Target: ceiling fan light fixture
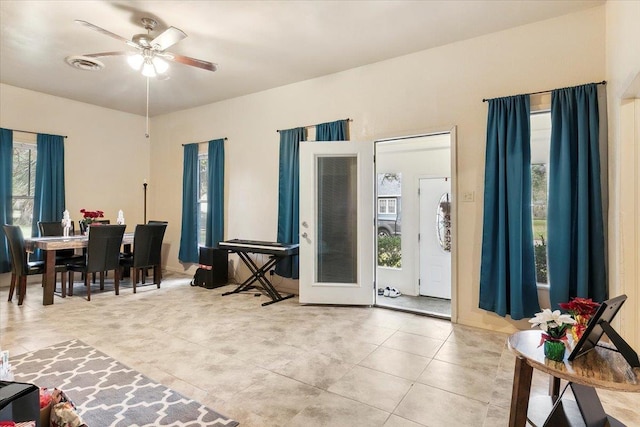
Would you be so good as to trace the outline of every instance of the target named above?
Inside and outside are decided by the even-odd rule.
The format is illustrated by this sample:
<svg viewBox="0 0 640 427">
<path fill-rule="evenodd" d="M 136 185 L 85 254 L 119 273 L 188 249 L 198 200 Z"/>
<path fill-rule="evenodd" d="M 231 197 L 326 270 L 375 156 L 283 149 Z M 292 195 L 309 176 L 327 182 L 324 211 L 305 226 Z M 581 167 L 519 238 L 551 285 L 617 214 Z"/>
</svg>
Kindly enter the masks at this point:
<svg viewBox="0 0 640 427">
<path fill-rule="evenodd" d="M 139 54 L 133 54 L 135 55 L 130 55 L 127 57 L 127 61 L 131 68 L 132 68 L 137 71 L 141 71 L 140 70 L 144 61 L 143 55 Z"/>
<path fill-rule="evenodd" d="M 156 77 L 156 71 L 153 64 L 150 60 L 145 60 L 143 65 L 142 68 L 142 74 L 146 77 Z"/>
<path fill-rule="evenodd" d="M 159 74 L 163 74 L 168 70 L 169 66 L 169 64 L 164 60 L 156 56 L 152 58 L 151 62 L 152 62 L 156 72 Z"/>
</svg>

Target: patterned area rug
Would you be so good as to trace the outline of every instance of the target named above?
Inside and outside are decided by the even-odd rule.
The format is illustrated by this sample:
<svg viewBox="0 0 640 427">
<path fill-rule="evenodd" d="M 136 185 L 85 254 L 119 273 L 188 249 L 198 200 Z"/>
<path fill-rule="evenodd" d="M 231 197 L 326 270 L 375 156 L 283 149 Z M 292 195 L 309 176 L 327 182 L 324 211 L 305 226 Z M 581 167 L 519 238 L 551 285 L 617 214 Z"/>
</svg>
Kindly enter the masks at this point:
<svg viewBox="0 0 640 427">
<path fill-rule="evenodd" d="M 51 389 L 56 388 L 63 390 L 74 403 L 85 422 L 89 427 L 172 426 L 237 426 L 238 422 L 231 420 L 193 400 L 189 399 L 170 389 L 155 382 L 79 340 L 73 340 L 14 357 L 11 361 L 16 381 L 30 383 Z"/>
</svg>

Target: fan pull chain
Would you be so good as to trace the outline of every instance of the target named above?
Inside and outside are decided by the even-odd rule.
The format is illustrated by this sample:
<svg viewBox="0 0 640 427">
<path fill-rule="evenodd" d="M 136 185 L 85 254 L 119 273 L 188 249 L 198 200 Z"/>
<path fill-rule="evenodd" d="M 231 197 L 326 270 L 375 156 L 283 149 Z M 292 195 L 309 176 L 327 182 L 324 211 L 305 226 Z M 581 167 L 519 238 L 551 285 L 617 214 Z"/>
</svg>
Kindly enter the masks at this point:
<svg viewBox="0 0 640 427">
<path fill-rule="evenodd" d="M 145 138 L 149 138 L 150 135 L 149 130 L 149 77 L 147 77 L 146 80 L 146 127 Z"/>
</svg>

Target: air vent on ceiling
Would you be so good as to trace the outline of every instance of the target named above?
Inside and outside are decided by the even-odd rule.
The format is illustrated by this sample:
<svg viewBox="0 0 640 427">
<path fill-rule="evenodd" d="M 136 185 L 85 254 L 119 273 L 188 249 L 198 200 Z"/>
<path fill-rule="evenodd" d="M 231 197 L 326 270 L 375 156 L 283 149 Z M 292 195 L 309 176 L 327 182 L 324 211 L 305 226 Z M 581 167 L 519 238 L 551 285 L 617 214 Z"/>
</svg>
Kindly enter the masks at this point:
<svg viewBox="0 0 640 427">
<path fill-rule="evenodd" d="M 83 56 L 69 56 L 65 58 L 66 63 L 71 66 L 78 69 L 90 71 L 96 71 L 100 70 L 104 68 L 104 64 L 101 62 L 91 57 Z"/>
</svg>

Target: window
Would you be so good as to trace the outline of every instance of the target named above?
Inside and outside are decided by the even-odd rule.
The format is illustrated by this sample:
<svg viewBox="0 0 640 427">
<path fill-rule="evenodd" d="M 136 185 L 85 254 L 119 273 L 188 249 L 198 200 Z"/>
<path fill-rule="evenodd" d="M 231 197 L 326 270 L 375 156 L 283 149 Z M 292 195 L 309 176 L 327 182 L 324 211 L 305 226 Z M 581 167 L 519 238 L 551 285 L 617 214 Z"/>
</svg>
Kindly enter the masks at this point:
<svg viewBox="0 0 640 427">
<path fill-rule="evenodd" d="M 392 198 L 382 198 L 378 200 L 378 213 L 381 214 L 396 214 L 397 209 L 396 206 L 396 199 Z"/>
<path fill-rule="evenodd" d="M 379 214 L 383 214 L 387 213 L 387 203 L 388 199 L 379 199 L 378 204 L 378 212 Z"/>
<path fill-rule="evenodd" d="M 197 212 L 199 212 L 198 219 L 198 244 L 204 246 L 206 242 L 206 220 L 208 209 L 207 197 L 208 185 L 208 156 L 205 152 L 198 155 L 199 166 L 198 181 L 198 191 Z"/>
<path fill-rule="evenodd" d="M 531 157 L 532 213 L 536 279 L 538 284 L 548 284 L 547 269 L 547 225 L 548 163 L 550 147 L 551 125 L 550 111 L 531 114 Z"/>
<path fill-rule="evenodd" d="M 35 185 L 36 163 L 37 152 L 35 144 L 16 142 L 14 139 L 13 148 L 12 203 L 12 219 L 13 225 L 17 225 L 21 227 L 24 236 L 31 236 L 33 216 Z"/>
</svg>

